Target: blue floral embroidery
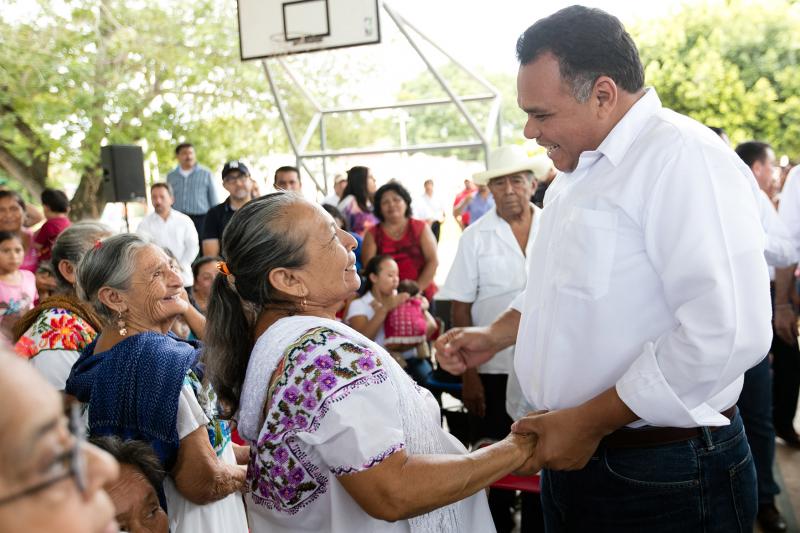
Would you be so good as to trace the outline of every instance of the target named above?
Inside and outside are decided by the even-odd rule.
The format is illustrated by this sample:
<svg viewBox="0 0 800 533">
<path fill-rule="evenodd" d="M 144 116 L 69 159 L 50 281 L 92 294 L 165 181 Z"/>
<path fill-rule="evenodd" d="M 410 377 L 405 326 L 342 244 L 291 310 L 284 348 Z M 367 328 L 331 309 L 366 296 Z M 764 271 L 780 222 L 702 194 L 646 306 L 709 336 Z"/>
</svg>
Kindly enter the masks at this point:
<svg viewBox="0 0 800 533">
<path fill-rule="evenodd" d="M 267 419 L 258 442 L 252 449 L 248 472 L 252 498 L 255 503 L 277 511 L 295 514 L 327 491 L 328 473 L 320 470 L 306 454 L 295 436 L 297 432 L 312 432 L 316 430 L 332 404 L 345 398 L 354 390 L 386 381 L 387 376 L 380 360 L 375 353 L 355 345 L 328 328 L 315 328 L 305 333 L 293 344 L 288 347 L 285 370 L 275 386 L 269 401 Z M 380 457 L 369 460 L 373 465 L 391 454 L 387 451 Z"/>
</svg>

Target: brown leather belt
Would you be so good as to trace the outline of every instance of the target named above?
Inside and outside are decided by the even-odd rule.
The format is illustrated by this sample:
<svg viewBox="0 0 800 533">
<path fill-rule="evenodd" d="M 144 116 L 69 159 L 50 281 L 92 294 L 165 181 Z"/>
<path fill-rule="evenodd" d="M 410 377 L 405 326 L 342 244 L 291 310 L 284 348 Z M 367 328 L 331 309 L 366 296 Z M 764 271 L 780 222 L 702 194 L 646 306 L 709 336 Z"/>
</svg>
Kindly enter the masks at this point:
<svg viewBox="0 0 800 533">
<path fill-rule="evenodd" d="M 603 438 L 600 445 L 609 448 L 640 448 L 657 446 L 686 441 L 703 435 L 702 427 L 688 428 L 646 426 L 642 428 L 621 428 Z M 736 412 L 735 405 L 720 413 L 727 418 L 732 419 Z M 708 429 L 713 432 L 719 428 L 714 426 L 709 426 Z"/>
</svg>

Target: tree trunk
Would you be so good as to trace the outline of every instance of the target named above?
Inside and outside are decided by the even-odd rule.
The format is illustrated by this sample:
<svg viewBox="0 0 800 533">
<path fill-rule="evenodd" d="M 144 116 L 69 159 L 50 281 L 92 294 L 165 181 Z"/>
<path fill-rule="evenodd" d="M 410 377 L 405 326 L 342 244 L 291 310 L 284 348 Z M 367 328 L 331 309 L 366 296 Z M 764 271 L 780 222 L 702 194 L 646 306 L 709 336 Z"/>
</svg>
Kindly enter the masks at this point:
<svg viewBox="0 0 800 533">
<path fill-rule="evenodd" d="M 86 170 L 81 177 L 80 184 L 71 201 L 70 218 L 75 221 L 86 219 L 99 219 L 102 214 L 106 202 L 103 197 L 102 186 L 102 168 L 99 166 Z"/>
<path fill-rule="evenodd" d="M 12 178 L 20 183 L 34 198 L 38 198 L 44 189 L 47 176 L 47 163 L 28 166 L 25 165 L 15 157 L 2 146 L 0 146 L 0 167 L 9 174 Z M 41 171 L 44 166 L 44 172 Z"/>
</svg>

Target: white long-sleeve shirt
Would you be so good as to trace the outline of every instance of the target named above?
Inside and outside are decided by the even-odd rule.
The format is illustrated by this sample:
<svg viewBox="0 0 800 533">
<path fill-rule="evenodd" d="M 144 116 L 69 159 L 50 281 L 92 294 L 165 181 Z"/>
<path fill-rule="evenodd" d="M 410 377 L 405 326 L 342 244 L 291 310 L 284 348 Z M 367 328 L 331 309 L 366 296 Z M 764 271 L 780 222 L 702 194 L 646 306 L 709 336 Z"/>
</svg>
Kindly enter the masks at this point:
<svg viewBox="0 0 800 533">
<path fill-rule="evenodd" d="M 166 221 L 158 213 L 153 212 L 144 217 L 137 228 L 137 234 L 148 236 L 152 242 L 162 247 L 168 248 L 177 258 L 181 266 L 183 283 L 187 287 L 193 285 L 193 278 L 191 266 L 199 251 L 199 238 L 193 222 L 188 216 L 171 208 Z"/>
<path fill-rule="evenodd" d="M 794 245 L 796 251 L 800 255 L 800 165 L 791 170 L 787 178 L 780 196 L 779 213 L 779 217 L 787 229 Z"/>
<path fill-rule="evenodd" d="M 775 268 L 784 268 L 798 262 L 798 254 L 800 250 L 800 243 L 795 243 L 786 225 L 780 218 L 774 206 L 766 193 L 759 188 L 754 177 L 752 186 L 756 189 L 752 192 L 756 198 L 760 221 L 765 235 L 765 242 L 764 255 L 769 268 L 770 281 L 775 279 Z"/>
<path fill-rule="evenodd" d="M 614 386 L 623 402 L 642 419 L 632 425 L 690 427 L 730 423 L 720 412 L 737 402 L 745 371 L 762 359 L 772 340 L 767 264 L 764 258 L 764 237 L 749 181 L 753 178 L 748 167 L 705 126 L 662 107 L 654 89 L 649 89 L 621 120 L 596 150 L 583 153 L 574 172 L 560 174 L 548 189 L 535 245 L 523 304 L 518 297 L 512 305 L 522 312 L 516 344 L 515 367 L 527 399 L 540 410 L 573 407 Z"/>
</svg>

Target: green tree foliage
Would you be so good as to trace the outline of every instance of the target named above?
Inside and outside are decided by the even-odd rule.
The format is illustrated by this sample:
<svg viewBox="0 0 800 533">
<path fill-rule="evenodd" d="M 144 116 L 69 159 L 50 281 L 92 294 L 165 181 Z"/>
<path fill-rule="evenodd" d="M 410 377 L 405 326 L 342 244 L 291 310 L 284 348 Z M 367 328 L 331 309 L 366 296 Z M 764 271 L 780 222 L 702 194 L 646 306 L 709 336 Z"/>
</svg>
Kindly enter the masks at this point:
<svg viewBox="0 0 800 533">
<path fill-rule="evenodd" d="M 664 105 L 709 125 L 724 127 L 735 144 L 752 138 L 772 143 L 778 153 L 786 153 L 795 158 L 800 156 L 800 33 L 800 3 L 784 0 L 765 0 L 759 1 L 730 0 L 687 4 L 673 16 L 662 20 L 643 22 L 630 29 L 645 65 L 646 83 L 656 88 Z"/>
<path fill-rule="evenodd" d="M 274 107 L 268 103 L 268 88 L 259 67 L 239 62 L 235 3 L 209 0 L 175 2 L 104 0 L 75 0 L 53 8 L 50 2 L 39 2 L 40 13 L 33 20 L 13 21 L 0 19 L 0 31 L 4 42 L 0 52 L 0 169 L 35 195 L 49 182 L 58 183 L 70 172 L 81 180 L 72 204 L 75 217 L 98 216 L 103 207 L 98 147 L 107 143 L 142 144 L 155 154 L 162 173 L 174 165 L 173 147 L 183 139 L 194 142 L 202 160 L 213 166 L 231 156 L 246 157 L 270 150 L 268 131 L 278 126 Z"/>
</svg>

